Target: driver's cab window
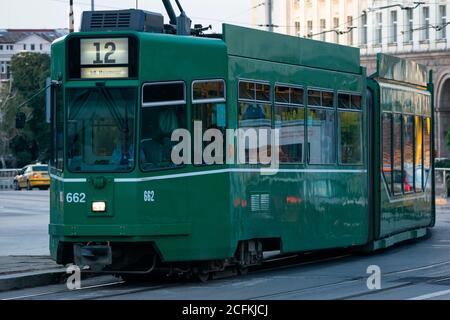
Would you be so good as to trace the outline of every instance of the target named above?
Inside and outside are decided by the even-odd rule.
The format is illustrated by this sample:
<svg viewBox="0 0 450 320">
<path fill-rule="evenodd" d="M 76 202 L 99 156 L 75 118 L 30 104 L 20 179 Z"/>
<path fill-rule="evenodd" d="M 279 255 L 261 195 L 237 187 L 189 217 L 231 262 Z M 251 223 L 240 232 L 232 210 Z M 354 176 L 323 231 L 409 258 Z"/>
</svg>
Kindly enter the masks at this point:
<svg viewBox="0 0 450 320">
<path fill-rule="evenodd" d="M 184 82 L 177 82 L 152 83 L 143 85 L 142 102 L 141 129 L 140 158 L 140 163 L 142 171 L 148 171 L 160 169 L 174 168 L 178 166 L 172 162 L 171 156 L 173 149 L 177 143 L 171 141 L 172 134 L 176 129 L 186 129 L 186 88 Z"/>
</svg>

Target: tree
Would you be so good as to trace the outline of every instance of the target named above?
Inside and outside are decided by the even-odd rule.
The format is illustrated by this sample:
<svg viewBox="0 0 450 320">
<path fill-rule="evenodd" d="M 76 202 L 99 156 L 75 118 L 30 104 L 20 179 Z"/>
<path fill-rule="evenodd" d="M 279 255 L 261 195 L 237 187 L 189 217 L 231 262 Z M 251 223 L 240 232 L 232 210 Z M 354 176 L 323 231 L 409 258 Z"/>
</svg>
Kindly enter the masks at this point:
<svg viewBox="0 0 450 320">
<path fill-rule="evenodd" d="M 45 120 L 45 91 L 46 79 L 50 74 L 50 57 L 45 54 L 25 52 L 13 56 L 11 60 L 12 86 L 12 90 L 17 96 L 16 102 L 20 100 L 27 103 L 24 105 L 16 103 L 16 112 L 23 112 L 27 114 L 27 121 L 24 129 L 20 130 L 11 140 L 10 147 L 17 159 L 19 167 L 35 160 L 42 161 L 48 161 L 50 157 L 50 127 Z M 35 96 L 39 91 L 39 95 Z"/>
</svg>

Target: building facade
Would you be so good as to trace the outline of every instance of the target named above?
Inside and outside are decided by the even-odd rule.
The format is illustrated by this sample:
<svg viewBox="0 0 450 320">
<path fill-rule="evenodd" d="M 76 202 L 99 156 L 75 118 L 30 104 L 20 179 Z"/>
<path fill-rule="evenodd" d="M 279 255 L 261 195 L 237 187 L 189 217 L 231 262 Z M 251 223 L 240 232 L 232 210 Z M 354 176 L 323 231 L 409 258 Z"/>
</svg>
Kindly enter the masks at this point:
<svg viewBox="0 0 450 320">
<path fill-rule="evenodd" d="M 433 81 L 435 85 L 436 137 L 436 145 L 437 157 L 450 157 L 447 137 L 450 126 L 450 0 L 423 0 L 419 2 L 408 0 L 273 0 L 276 8 L 274 22 L 278 26 L 275 30 L 292 36 L 307 37 L 317 40 L 331 42 L 358 47 L 361 49 L 362 63 L 366 67 L 370 75 L 376 68 L 376 53 L 386 53 L 416 61 L 429 67 L 433 72 Z M 262 2 L 257 1 L 252 4 Z"/>
<path fill-rule="evenodd" d="M 13 55 L 22 52 L 35 52 L 39 53 L 50 54 L 51 48 L 51 43 L 56 39 L 67 34 L 67 30 L 44 30 L 26 29 L 22 30 L 16 29 L 9 29 L 5 30 L 0 30 L 0 82 L 8 82 L 11 76 L 10 71 L 10 62 Z"/>
</svg>

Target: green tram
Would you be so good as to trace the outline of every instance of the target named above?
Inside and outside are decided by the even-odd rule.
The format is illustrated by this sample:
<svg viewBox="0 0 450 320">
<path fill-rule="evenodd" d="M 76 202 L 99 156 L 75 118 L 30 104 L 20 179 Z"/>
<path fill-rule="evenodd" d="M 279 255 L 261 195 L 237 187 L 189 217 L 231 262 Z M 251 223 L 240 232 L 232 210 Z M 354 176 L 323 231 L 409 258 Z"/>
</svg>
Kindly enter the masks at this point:
<svg viewBox="0 0 450 320">
<path fill-rule="evenodd" d="M 53 154 L 51 164 L 51 219 L 49 228 L 51 256 L 60 264 L 74 263 L 91 271 L 130 275 L 160 270 L 197 275 L 203 278 L 230 268 L 237 271 L 262 262 L 264 252 L 280 250 L 283 254 L 335 248 L 381 249 L 405 240 L 423 237 L 435 222 L 433 158 L 433 88 L 425 67 L 380 54 L 377 73 L 369 78 L 360 64 L 359 49 L 224 24 L 222 35 L 204 35 L 196 29 L 189 34 L 183 34 L 183 17 L 177 19 L 169 9 L 172 24 L 164 26 L 161 15 L 136 10 L 84 12 L 81 33 L 72 33 L 52 45 L 52 104 Z M 261 174 L 262 164 L 242 164 L 233 140 L 222 146 L 225 162 L 207 163 L 203 161 L 177 165 L 170 158 L 177 143 L 171 137 L 175 129 L 185 129 L 193 134 L 198 120 L 205 129 L 233 129 L 266 128 L 279 129 L 279 171 L 275 174 Z"/>
</svg>

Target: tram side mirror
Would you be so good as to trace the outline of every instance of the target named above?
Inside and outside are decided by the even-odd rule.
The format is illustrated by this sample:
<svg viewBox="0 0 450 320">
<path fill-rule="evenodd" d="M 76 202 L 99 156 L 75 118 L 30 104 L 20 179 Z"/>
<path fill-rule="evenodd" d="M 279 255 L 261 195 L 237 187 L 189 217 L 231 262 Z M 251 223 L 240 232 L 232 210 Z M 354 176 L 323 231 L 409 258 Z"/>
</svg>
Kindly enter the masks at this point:
<svg viewBox="0 0 450 320">
<path fill-rule="evenodd" d="M 25 127 L 26 121 L 26 117 L 25 113 L 21 112 L 20 112 L 16 114 L 16 129 L 23 129 Z"/>
</svg>

